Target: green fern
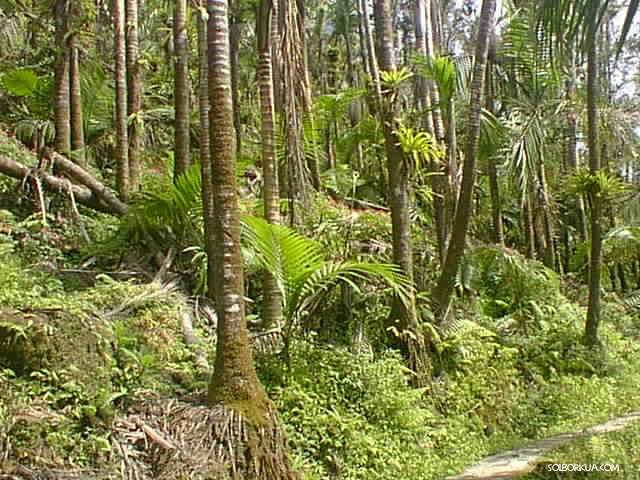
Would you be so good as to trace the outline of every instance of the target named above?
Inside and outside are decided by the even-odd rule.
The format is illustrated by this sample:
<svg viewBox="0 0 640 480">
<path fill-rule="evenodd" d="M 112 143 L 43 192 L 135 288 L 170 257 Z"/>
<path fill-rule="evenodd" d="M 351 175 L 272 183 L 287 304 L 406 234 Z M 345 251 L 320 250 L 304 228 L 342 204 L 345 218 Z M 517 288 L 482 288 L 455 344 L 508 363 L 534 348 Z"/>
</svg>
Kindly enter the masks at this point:
<svg viewBox="0 0 640 480">
<path fill-rule="evenodd" d="M 413 287 L 397 266 L 388 264 L 360 262 L 353 261 L 336 263 L 326 259 L 319 243 L 309 239 L 286 227 L 275 225 L 271 225 L 262 219 L 254 217 L 245 217 L 243 221 L 243 235 L 246 241 L 254 250 L 259 264 L 274 275 L 282 295 L 285 321 L 290 325 L 301 317 L 302 313 L 311 313 L 326 297 L 326 293 L 338 283 L 347 283 L 358 292 L 360 283 L 374 279 L 383 283 L 405 302 L 409 302 Z"/>
</svg>

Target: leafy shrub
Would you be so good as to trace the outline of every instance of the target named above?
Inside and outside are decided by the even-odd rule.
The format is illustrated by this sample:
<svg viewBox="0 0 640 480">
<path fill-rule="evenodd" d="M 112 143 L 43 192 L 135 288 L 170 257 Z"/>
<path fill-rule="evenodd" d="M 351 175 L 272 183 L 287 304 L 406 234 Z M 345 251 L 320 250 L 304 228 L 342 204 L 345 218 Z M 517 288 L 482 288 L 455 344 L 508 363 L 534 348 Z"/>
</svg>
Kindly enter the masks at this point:
<svg viewBox="0 0 640 480">
<path fill-rule="evenodd" d="M 420 399 L 424 391 L 411 388 L 407 381 L 406 370 L 398 354 L 387 352 L 375 359 L 368 355 L 356 355 L 343 348 L 315 346 L 309 343 L 299 342 L 294 346 L 291 369 L 283 378 L 275 365 L 262 366 L 261 377 L 270 379 L 270 393 L 279 410 L 298 462 L 308 466 L 308 478 L 329 478 L 336 475 L 344 479 L 386 479 L 390 478 L 427 479 L 428 459 L 424 456 L 426 449 L 431 447 L 430 435 L 434 432 L 434 415 Z M 278 377 L 284 384 L 276 385 Z"/>
</svg>

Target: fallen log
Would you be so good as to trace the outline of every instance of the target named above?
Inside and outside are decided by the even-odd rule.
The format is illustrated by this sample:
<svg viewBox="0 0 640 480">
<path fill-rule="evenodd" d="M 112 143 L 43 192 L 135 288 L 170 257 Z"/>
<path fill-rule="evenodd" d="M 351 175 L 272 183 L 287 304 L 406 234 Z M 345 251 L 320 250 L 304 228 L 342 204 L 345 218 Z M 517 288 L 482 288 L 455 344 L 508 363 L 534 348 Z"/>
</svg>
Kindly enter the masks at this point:
<svg viewBox="0 0 640 480">
<path fill-rule="evenodd" d="M 84 184 L 82 177 L 85 181 L 92 179 L 91 183 L 95 190 L 87 186 L 83 187 L 72 183 L 67 179 L 55 176 L 39 169 L 33 169 L 5 156 L 0 155 L 0 172 L 16 179 L 23 180 L 31 176 L 39 178 L 46 189 L 63 193 L 71 192 L 78 203 L 99 211 L 116 215 L 124 215 L 128 210 L 127 205 L 121 202 L 103 185 L 79 167 L 73 171 L 79 173 L 85 173 L 77 180 Z M 55 161 L 59 162 L 60 155 L 54 153 Z M 58 164 L 64 169 L 63 164 Z"/>
<path fill-rule="evenodd" d="M 81 167 L 58 153 L 50 149 L 43 150 L 43 157 L 51 162 L 52 166 L 56 166 L 65 173 L 72 178 L 88 188 L 96 197 L 116 213 L 124 214 L 127 210 L 127 206 L 119 200 L 112 190 L 100 182 Z"/>
</svg>

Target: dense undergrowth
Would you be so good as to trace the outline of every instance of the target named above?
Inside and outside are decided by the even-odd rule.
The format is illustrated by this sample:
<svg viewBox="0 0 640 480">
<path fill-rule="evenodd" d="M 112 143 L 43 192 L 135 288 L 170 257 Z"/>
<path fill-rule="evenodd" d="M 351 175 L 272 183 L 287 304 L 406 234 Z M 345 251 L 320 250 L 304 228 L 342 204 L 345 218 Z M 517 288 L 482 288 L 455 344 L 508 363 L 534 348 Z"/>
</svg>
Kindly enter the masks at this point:
<svg viewBox="0 0 640 480">
<path fill-rule="evenodd" d="M 277 354 L 258 356 L 259 373 L 279 411 L 291 444 L 294 461 L 308 479 L 422 479 L 443 478 L 485 455 L 526 441 L 591 424 L 640 407 L 640 358 L 637 340 L 639 319 L 612 298 L 604 307 L 603 348 L 596 353 L 581 346 L 584 308 L 560 294 L 558 279 L 547 269 L 512 252 L 484 246 L 469 253 L 469 284 L 476 296 L 460 300 L 459 321 L 437 340 L 436 376 L 428 387 L 419 390 L 410 386 L 411 375 L 398 355 L 381 347 L 374 339 L 356 349 L 347 334 L 327 337 L 311 328 L 293 343 L 288 366 Z M 158 284 L 116 280 L 100 275 L 92 285 L 81 285 L 42 269 L 43 259 L 53 256 L 69 263 L 82 252 L 60 252 L 55 227 L 43 228 L 35 220 L 20 221 L 4 213 L 0 268 L 0 341 L 3 353 L 0 380 L 0 438 L 2 469 L 10 471 L 13 464 L 116 469 L 118 459 L 110 444 L 112 423 L 140 399 L 151 395 L 182 397 L 203 390 L 208 376 L 195 365 L 194 352 L 181 340 L 180 309 L 189 306 L 182 294 Z M 374 335 L 385 309 L 354 301 L 351 322 L 364 317 L 364 333 Z M 349 330 L 339 315 L 327 325 L 335 332 Z M 363 291 L 362 295 L 382 305 L 381 293 Z M 198 336 L 209 340 L 207 325 L 201 325 Z M 633 442 L 620 459 L 633 455 Z M 337 314 L 338 309 L 329 306 L 322 314 Z M 71 227 L 58 234 L 73 235 Z"/>
<path fill-rule="evenodd" d="M 512 250 L 473 244 L 464 260 L 456 306 L 456 321 L 443 332 L 429 326 L 428 292 L 437 272 L 433 272 L 434 247 L 419 226 L 414 231 L 419 308 L 424 328 L 434 340 L 433 379 L 424 389 L 411 387 L 411 374 L 398 354 L 385 347 L 384 321 L 389 311 L 389 289 L 373 282 L 354 289 L 348 284 L 325 289 L 313 312 L 298 311 L 287 363 L 278 352 L 256 356 L 259 374 L 278 410 L 289 439 L 294 462 L 309 479 L 442 479 L 485 455 L 539 438 L 586 426 L 640 408 L 640 318 L 638 309 L 609 293 L 603 306 L 602 348 L 593 352 L 582 345 L 584 289 L 559 278 L 554 272 Z M 181 322 L 185 311 L 194 311 L 194 302 L 185 292 L 203 287 L 202 227 L 198 220 L 199 189 L 188 181 L 141 195 L 130 214 L 121 221 L 82 210 L 80 219 L 65 211 L 64 199 L 51 198 L 45 224 L 26 191 L 24 202 L 11 210 L 0 210 L 0 471 L 12 472 L 15 465 L 117 472 L 120 459 L 112 444 L 114 423 L 139 401 L 152 397 L 193 398 L 205 391 L 209 373 L 201 368 L 195 349 L 184 342 Z M 389 261 L 390 221 L 385 212 L 353 210 L 318 197 L 302 231 L 315 237 L 332 261 Z M 565 451 L 570 458 L 628 463 L 637 455 L 637 442 L 624 431 L 605 444 L 595 439 Z M 155 252 L 178 246 L 178 258 L 172 267 L 183 275 L 176 281 L 152 282 Z M 255 254 L 246 248 L 248 294 L 256 301 L 248 307 L 252 321 L 261 317 L 261 278 Z M 196 321 L 194 329 L 212 360 L 214 351 L 213 324 Z M 142 274 L 124 282 L 101 271 L 140 269 Z M 0 183 L 0 193 L 15 200 L 15 182 Z M 257 202 L 246 202 L 245 212 L 255 212 Z"/>
</svg>

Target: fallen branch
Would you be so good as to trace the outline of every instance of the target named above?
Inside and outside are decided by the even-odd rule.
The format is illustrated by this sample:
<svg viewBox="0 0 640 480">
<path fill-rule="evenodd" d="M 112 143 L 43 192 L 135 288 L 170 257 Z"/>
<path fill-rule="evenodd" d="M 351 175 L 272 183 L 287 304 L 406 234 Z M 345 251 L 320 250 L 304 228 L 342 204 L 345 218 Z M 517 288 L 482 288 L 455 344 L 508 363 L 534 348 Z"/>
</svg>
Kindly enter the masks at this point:
<svg viewBox="0 0 640 480">
<path fill-rule="evenodd" d="M 112 190 L 100 182 L 81 167 L 58 153 L 50 149 L 43 150 L 43 158 L 49 160 L 61 170 L 86 187 L 99 199 L 115 212 L 123 214 L 127 212 L 127 206 L 118 199 Z"/>
<path fill-rule="evenodd" d="M 351 208 L 364 209 L 368 209 L 380 212 L 390 212 L 389 208 L 384 206 L 379 205 L 369 202 L 349 197 L 342 197 L 334 190 L 329 187 L 326 191 L 331 198 L 336 202 L 345 204 Z"/>
<path fill-rule="evenodd" d="M 162 448 L 170 450 L 176 449 L 177 447 L 163 437 L 162 435 L 146 424 L 140 419 L 135 419 L 136 424 L 147 436 L 151 440 Z"/>
<path fill-rule="evenodd" d="M 0 173 L 7 175 L 18 180 L 22 180 L 30 176 L 37 176 L 46 188 L 46 189 L 58 192 L 68 192 L 69 188 L 67 179 L 55 176 L 41 170 L 35 170 L 28 167 L 5 156 L 0 155 Z M 90 208 L 103 212 L 118 215 L 124 215 L 127 211 L 127 206 L 118 200 L 113 202 L 91 190 L 78 185 L 72 185 L 71 190 L 77 202 Z M 86 176 L 91 176 L 85 172 Z M 101 184 L 94 179 L 97 184 Z M 102 186 L 103 190 L 107 188 Z"/>
</svg>

